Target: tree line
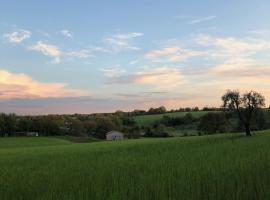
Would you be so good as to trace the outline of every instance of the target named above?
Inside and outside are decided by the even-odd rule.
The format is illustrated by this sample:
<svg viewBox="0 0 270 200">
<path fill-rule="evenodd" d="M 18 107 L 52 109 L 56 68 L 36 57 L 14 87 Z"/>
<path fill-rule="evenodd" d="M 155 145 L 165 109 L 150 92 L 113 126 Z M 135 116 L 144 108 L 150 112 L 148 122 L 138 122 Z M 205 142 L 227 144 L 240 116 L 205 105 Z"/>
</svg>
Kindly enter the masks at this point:
<svg viewBox="0 0 270 200">
<path fill-rule="evenodd" d="M 200 110 L 198 107 L 190 108 L 181 108 L 174 110 L 167 111 L 165 107 L 151 108 L 148 111 L 136 110 L 129 112 L 116 111 L 115 113 L 91 114 L 87 115 L 78 114 L 70 115 L 57 115 L 35 116 L 18 116 L 14 114 L 0 114 L 0 136 L 14 136 L 25 135 L 28 133 L 37 133 L 43 136 L 68 135 L 75 136 L 89 136 L 101 139 L 106 139 L 106 133 L 112 130 L 117 130 L 125 133 L 127 138 L 137 138 L 141 136 L 154 137 L 166 137 L 170 135 L 167 133 L 168 127 L 181 127 L 188 126 L 198 131 L 199 135 L 206 134 L 212 134 L 217 133 L 245 131 L 247 136 L 251 136 L 251 130 L 262 130 L 270 127 L 270 111 L 266 112 L 262 109 L 265 104 L 265 98 L 260 94 L 253 91 L 247 92 L 242 95 L 237 91 L 228 90 L 222 97 L 223 104 L 222 108 L 206 107 Z M 143 115 L 163 114 L 163 117 L 150 126 L 145 127 L 136 123 L 134 116 Z M 172 112 L 189 112 L 185 115 L 180 117 L 172 117 L 165 114 Z M 209 111 L 204 115 L 196 118 L 191 112 L 204 111 Z M 217 112 L 210 112 L 212 111 L 219 111 Z"/>
<path fill-rule="evenodd" d="M 60 135 L 83 136 L 90 136 L 102 139 L 106 138 L 106 133 L 112 130 L 116 130 L 121 131 L 127 134 L 126 137 L 137 137 L 140 132 L 139 128 L 133 118 L 128 117 L 118 113 L 116 114 L 106 114 L 84 115 L 74 114 L 76 115 L 58 115 L 36 116 L 18 116 L 14 114 L 6 114 L 2 113 L 0 116 L 0 136 L 14 136 L 27 135 L 27 133 L 36 132 L 41 136 L 55 136 Z"/>
</svg>

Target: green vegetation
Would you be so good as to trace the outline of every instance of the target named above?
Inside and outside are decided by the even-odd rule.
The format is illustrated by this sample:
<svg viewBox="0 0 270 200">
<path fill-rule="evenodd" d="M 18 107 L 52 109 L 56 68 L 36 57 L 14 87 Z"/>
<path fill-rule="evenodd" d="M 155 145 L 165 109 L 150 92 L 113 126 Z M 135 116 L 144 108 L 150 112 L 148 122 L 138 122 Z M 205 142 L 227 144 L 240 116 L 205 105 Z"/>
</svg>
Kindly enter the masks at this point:
<svg viewBox="0 0 270 200">
<path fill-rule="evenodd" d="M 0 199 L 98 199 L 135 199 L 215 199 L 268 199 L 270 195 L 270 130 L 265 132 L 257 133 L 252 137 L 244 137 L 244 134 L 228 134 L 209 136 L 200 136 L 180 138 L 146 139 L 130 140 L 118 142 L 76 143 L 61 139 L 45 137 L 33 138 L 0 138 Z"/>
<path fill-rule="evenodd" d="M 182 117 L 189 113 L 191 113 L 193 117 L 199 118 L 200 117 L 204 115 L 210 111 L 193 111 L 191 112 L 176 112 L 160 114 L 144 115 L 135 116 L 134 119 L 139 125 L 144 126 L 149 126 L 153 125 L 155 121 L 162 119 L 163 116 L 176 117 Z"/>
</svg>

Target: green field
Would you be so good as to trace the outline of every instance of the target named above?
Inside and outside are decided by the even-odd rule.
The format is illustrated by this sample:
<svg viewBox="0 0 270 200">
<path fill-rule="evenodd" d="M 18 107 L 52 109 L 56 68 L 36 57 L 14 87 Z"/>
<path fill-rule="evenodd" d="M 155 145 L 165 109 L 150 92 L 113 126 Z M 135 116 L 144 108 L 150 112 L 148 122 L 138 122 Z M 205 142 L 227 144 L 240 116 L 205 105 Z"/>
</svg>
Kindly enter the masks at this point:
<svg viewBox="0 0 270 200">
<path fill-rule="evenodd" d="M 182 117 L 189 113 L 190 113 L 195 117 L 199 117 L 204 115 L 210 111 L 198 111 L 196 112 L 177 112 L 161 114 L 145 115 L 135 116 L 134 118 L 135 120 L 139 125 L 146 126 L 152 125 L 156 120 L 160 120 L 163 116 L 178 117 Z M 212 112 L 214 112 L 213 110 Z"/>
<path fill-rule="evenodd" d="M 247 138 L 239 134 L 233 136 L 229 134 L 210 136 L 157 139 L 143 139 L 114 142 L 74 143 L 65 140 L 53 138 L 0 138 L 0 200 L 25 199 L 29 200 L 34 199 L 111 199 L 121 200 L 132 199 L 136 200 L 141 199 L 227 199 L 269 199 L 270 193 L 270 131 L 258 133 L 252 137 Z"/>
</svg>

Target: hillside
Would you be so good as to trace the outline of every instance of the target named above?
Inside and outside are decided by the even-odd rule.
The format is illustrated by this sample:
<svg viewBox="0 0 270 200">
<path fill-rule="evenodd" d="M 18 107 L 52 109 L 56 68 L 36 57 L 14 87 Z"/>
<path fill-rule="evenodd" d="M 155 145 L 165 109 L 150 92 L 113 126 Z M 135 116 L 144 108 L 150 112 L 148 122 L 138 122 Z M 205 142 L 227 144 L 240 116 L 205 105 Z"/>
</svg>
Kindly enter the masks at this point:
<svg viewBox="0 0 270 200">
<path fill-rule="evenodd" d="M 210 111 L 196 111 L 197 112 L 177 112 L 161 114 L 157 114 L 145 115 L 135 116 L 134 118 L 135 120 L 139 125 L 146 126 L 152 125 L 156 120 L 160 120 L 163 116 L 178 117 L 182 117 L 189 113 L 193 115 L 195 117 L 200 117 L 204 115 Z M 211 112 L 215 112 L 213 111 L 211 111 Z"/>
<path fill-rule="evenodd" d="M 270 184 L 270 131 L 265 131 L 248 138 L 240 134 L 234 135 L 229 134 L 210 136 L 158 139 L 146 139 L 130 140 L 119 142 L 102 142 L 83 144 L 79 144 L 60 139 L 52 138 L 0 138 L 0 199 L 122 199 L 211 199 L 267 199 L 270 194 L 269 188 Z"/>
</svg>

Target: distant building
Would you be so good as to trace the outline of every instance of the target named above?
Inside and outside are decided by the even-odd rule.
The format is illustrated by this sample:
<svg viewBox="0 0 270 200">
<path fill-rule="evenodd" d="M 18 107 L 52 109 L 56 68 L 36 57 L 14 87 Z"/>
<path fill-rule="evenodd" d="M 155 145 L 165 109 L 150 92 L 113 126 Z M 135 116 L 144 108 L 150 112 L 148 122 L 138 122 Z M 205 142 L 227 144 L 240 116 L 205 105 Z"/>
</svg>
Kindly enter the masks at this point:
<svg viewBox="0 0 270 200">
<path fill-rule="evenodd" d="M 39 133 L 37 132 L 16 132 L 12 135 L 21 136 L 37 136 L 35 137 L 39 136 Z"/>
<path fill-rule="evenodd" d="M 120 132 L 116 131 L 111 131 L 107 133 L 106 136 L 106 140 L 123 140 L 124 138 L 124 134 Z"/>
<path fill-rule="evenodd" d="M 39 136 L 38 132 L 26 132 L 26 136 L 37 136 L 35 137 Z"/>
</svg>

